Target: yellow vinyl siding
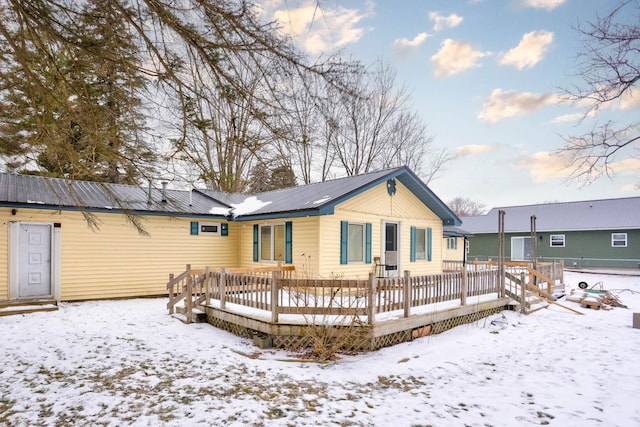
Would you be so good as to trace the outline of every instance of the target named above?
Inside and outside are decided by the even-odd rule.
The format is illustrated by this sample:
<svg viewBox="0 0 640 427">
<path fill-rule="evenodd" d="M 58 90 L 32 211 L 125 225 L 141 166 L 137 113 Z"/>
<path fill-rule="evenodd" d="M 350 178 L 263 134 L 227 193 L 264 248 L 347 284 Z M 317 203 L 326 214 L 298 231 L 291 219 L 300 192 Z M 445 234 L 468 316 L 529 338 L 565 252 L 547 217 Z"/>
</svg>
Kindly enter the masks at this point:
<svg viewBox="0 0 640 427">
<path fill-rule="evenodd" d="M 449 238 L 444 238 L 442 243 L 443 245 L 443 259 L 453 261 L 464 261 L 464 250 L 465 242 L 464 238 L 460 237 L 456 237 L 457 243 L 457 249 L 448 249 L 447 243 Z"/>
<path fill-rule="evenodd" d="M 266 220 L 255 222 L 243 222 L 234 224 L 239 228 L 240 247 L 241 245 L 239 265 L 242 268 L 262 267 L 276 264 L 276 262 L 253 262 L 253 227 L 255 224 L 262 225 L 268 225 L 283 224 L 287 221 L 292 221 L 292 263 L 296 268 L 296 276 L 301 277 L 317 277 L 319 261 L 319 225 L 319 217 L 302 217 L 300 218 L 280 219 Z"/>
<path fill-rule="evenodd" d="M 321 216 L 321 277 L 338 277 L 361 278 L 367 277 L 374 267 L 373 257 L 382 257 L 383 247 L 383 230 L 384 222 L 399 222 L 399 251 L 401 274 L 407 269 L 414 275 L 438 273 L 442 272 L 442 236 L 443 230 L 442 221 L 402 184 L 397 181 L 396 194 L 391 197 L 387 192 L 386 183 L 381 184 L 354 197 L 336 206 L 333 216 Z M 340 221 L 372 224 L 371 248 L 372 252 L 372 264 L 358 263 L 340 265 Z M 432 261 L 422 261 L 410 262 L 410 234 L 411 226 L 432 229 Z"/>
<path fill-rule="evenodd" d="M 98 213 L 94 215 L 99 222 L 99 231 L 91 231 L 81 213 L 68 211 L 48 211 L 20 209 L 18 215 L 11 217 L 11 221 L 50 222 L 61 222 L 61 300 L 76 300 L 156 295 L 165 294 L 169 274 L 183 272 L 186 264 L 191 264 L 193 268 L 236 266 L 238 238 L 232 223 L 229 227 L 229 236 L 201 235 L 190 235 L 190 223 L 199 219 L 153 216 L 139 217 L 149 236 L 142 236 L 130 225 L 121 213 Z M 2 284 L 6 286 L 7 280 Z"/>
<path fill-rule="evenodd" d="M 7 300 L 9 297 L 8 280 L 9 282 L 8 273 L 8 269 L 9 265 L 8 256 L 9 239 L 8 232 L 8 224 L 12 217 L 10 213 L 11 209 L 4 208 L 0 208 L 0 300 Z"/>
</svg>

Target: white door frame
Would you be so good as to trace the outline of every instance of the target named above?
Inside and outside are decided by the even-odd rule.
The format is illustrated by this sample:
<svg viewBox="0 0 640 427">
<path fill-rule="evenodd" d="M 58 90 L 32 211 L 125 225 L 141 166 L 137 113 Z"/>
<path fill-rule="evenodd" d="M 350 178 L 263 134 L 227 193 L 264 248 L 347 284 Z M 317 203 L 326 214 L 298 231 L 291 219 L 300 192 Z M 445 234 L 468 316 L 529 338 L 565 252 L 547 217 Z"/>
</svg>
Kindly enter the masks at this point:
<svg viewBox="0 0 640 427">
<path fill-rule="evenodd" d="M 51 272 L 50 276 L 51 294 L 39 296 L 34 298 L 52 298 L 60 302 L 60 276 L 61 270 L 60 266 L 61 256 L 61 223 L 35 222 L 30 222 L 26 221 L 22 222 L 15 221 L 11 221 L 8 228 L 9 234 L 9 249 L 8 253 L 9 281 L 9 300 L 16 300 L 20 299 L 19 277 L 20 249 L 20 226 L 24 224 L 31 225 L 42 225 L 49 226 L 51 231 L 50 246 Z"/>
<path fill-rule="evenodd" d="M 526 243 L 528 238 L 530 242 L 532 237 L 528 236 L 511 236 L 511 254 L 510 259 L 513 261 L 531 261 L 531 254 L 527 257 L 526 251 L 527 247 Z M 518 245 L 518 249 L 523 250 L 519 253 L 515 254 L 515 241 L 521 242 Z"/>
<path fill-rule="evenodd" d="M 385 265 L 383 272 L 384 277 L 400 277 L 401 265 L 401 246 L 401 235 L 402 237 L 401 228 L 401 223 L 398 221 L 392 221 L 382 220 L 381 241 L 381 256 L 382 264 Z M 396 270 L 386 270 L 386 266 L 387 262 L 386 257 L 386 224 L 392 224 L 396 225 L 396 245 L 397 259 L 396 261 L 397 265 Z"/>
</svg>

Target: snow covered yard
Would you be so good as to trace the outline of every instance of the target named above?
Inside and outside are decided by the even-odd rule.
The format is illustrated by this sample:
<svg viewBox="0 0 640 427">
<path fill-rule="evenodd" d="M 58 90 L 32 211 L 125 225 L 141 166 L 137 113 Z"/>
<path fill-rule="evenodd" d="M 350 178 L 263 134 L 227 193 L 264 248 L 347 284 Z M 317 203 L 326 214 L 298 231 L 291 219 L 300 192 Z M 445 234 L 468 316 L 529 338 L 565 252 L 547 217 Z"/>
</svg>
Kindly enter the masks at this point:
<svg viewBox="0 0 640 427">
<path fill-rule="evenodd" d="M 583 309 L 575 302 L 560 302 L 585 313 L 582 317 L 554 305 L 528 316 L 509 311 L 433 336 L 366 354 L 344 357 L 327 365 L 302 360 L 282 350 L 260 350 L 251 342 L 205 324 L 185 325 L 166 314 L 166 299 L 64 303 L 58 311 L 0 318 L 0 425 L 18 426 L 51 425 L 162 425 L 289 426 L 312 425 L 361 426 L 511 426 L 534 425 L 571 426 L 640 426 L 640 329 L 632 329 L 632 312 L 640 312 L 640 277 L 565 273 L 566 286 L 574 289 L 582 279 L 592 285 L 602 279 L 605 289 L 613 290 L 630 309 L 616 308 L 610 311 Z"/>
</svg>

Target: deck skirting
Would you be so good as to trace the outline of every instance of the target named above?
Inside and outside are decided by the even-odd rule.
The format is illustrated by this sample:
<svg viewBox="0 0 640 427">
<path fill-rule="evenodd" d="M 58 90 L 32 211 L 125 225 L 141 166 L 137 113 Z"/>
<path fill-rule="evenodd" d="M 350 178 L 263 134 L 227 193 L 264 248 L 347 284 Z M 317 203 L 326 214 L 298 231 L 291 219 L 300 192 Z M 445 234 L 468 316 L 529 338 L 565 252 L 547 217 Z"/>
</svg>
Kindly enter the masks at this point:
<svg viewBox="0 0 640 427">
<path fill-rule="evenodd" d="M 359 339 L 346 351 L 371 351 L 409 341 L 424 336 L 438 334 L 460 325 L 472 323 L 512 307 L 510 298 L 499 298 L 494 300 L 427 313 L 374 322 L 373 325 L 364 324 L 357 326 Z M 204 306 L 208 323 L 216 327 L 246 338 L 252 338 L 256 335 L 268 336 L 276 348 L 295 350 L 311 347 L 315 325 L 300 323 L 272 323 L 266 319 L 268 311 L 262 319 L 213 306 Z M 343 325 L 329 325 L 327 335 L 338 336 L 347 328 Z"/>
</svg>

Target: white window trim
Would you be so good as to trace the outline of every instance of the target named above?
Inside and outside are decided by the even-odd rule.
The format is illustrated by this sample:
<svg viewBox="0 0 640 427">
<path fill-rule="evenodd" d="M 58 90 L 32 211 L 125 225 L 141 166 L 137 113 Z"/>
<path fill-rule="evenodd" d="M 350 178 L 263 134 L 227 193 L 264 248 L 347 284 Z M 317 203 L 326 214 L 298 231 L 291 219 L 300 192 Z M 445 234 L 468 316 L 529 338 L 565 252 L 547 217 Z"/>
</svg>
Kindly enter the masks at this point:
<svg viewBox="0 0 640 427">
<path fill-rule="evenodd" d="M 351 225 L 357 225 L 362 227 L 362 236 L 361 247 L 362 259 L 358 260 L 352 260 L 349 258 L 349 254 L 350 240 L 347 236 L 347 264 L 361 264 L 365 263 L 366 253 L 366 223 L 357 222 L 353 222 L 349 221 L 347 224 L 347 234 L 349 237 L 349 229 Z"/>
<path fill-rule="evenodd" d="M 415 247 L 414 249 L 415 251 L 415 260 L 418 261 L 427 261 L 427 245 L 428 247 L 427 238 L 428 232 L 426 227 L 417 227 L 415 228 L 416 232 L 416 242 L 414 243 Z M 421 229 L 424 233 L 424 241 L 423 239 L 424 247 L 423 255 L 422 257 L 418 256 L 419 253 L 417 245 L 417 232 Z"/>
<path fill-rule="evenodd" d="M 275 247 L 275 226 L 283 226 L 283 232 L 287 232 L 284 229 L 286 224 L 282 223 L 276 223 L 274 224 L 265 224 L 259 225 L 258 230 L 258 262 L 266 262 L 270 263 L 279 261 L 275 259 L 276 248 Z M 270 238 L 270 243 L 271 259 L 264 259 L 262 255 L 262 227 L 268 227 L 271 229 Z M 284 244 L 283 249 L 283 258 L 282 262 L 284 262 L 284 255 L 286 248 L 286 242 L 283 241 Z"/>
<path fill-rule="evenodd" d="M 447 249 L 456 251 L 457 249 L 457 238 L 455 237 L 448 237 L 447 240 Z"/>
<path fill-rule="evenodd" d="M 221 235 L 221 223 L 200 222 L 198 226 L 198 231 L 200 235 Z M 217 227 L 217 231 L 213 232 L 214 231 L 204 231 L 204 227 L 210 227 L 213 226 Z"/>
<path fill-rule="evenodd" d="M 565 234 L 551 234 L 549 238 L 549 246 L 552 247 L 565 247 L 566 245 L 566 238 Z M 553 237 L 561 237 L 562 239 L 562 244 L 558 244 L 554 245 L 553 242 L 554 242 Z"/>
<path fill-rule="evenodd" d="M 628 243 L 628 237 L 627 233 L 612 233 L 611 236 L 611 247 L 616 248 L 627 247 Z M 613 243 L 617 241 L 624 241 L 624 245 L 616 245 Z M 613 236 L 624 236 L 624 239 L 617 239 Z"/>
</svg>

